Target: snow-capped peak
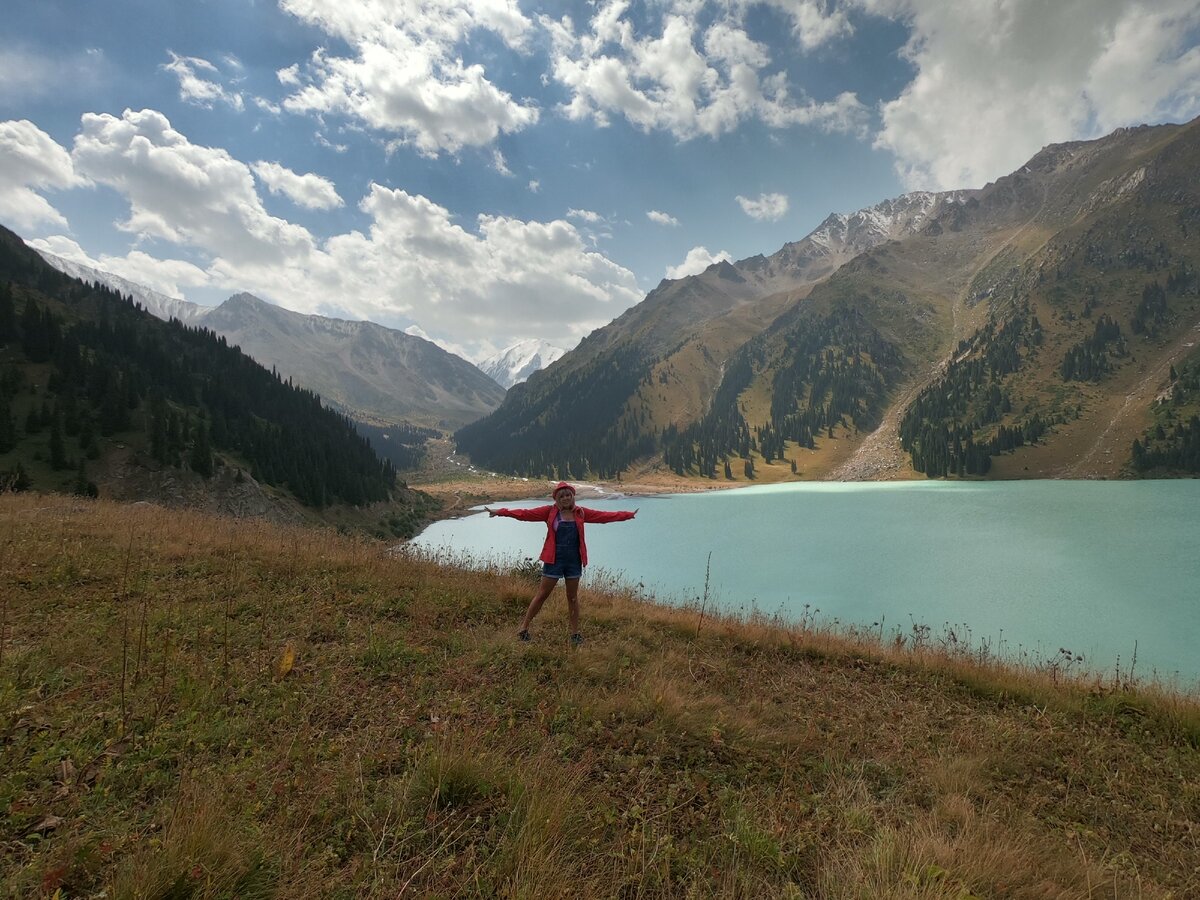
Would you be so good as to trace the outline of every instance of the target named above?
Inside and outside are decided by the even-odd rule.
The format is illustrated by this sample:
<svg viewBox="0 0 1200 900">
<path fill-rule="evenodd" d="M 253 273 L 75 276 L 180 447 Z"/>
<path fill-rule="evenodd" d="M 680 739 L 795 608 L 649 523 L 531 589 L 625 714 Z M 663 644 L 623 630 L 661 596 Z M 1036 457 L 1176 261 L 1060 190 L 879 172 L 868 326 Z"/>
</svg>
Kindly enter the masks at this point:
<svg viewBox="0 0 1200 900">
<path fill-rule="evenodd" d="M 482 371 L 502 386 L 508 388 L 524 381 L 535 372 L 550 365 L 564 354 L 565 350 L 538 339 L 528 339 L 519 342 L 488 358 L 481 361 L 478 365 Z"/>
</svg>

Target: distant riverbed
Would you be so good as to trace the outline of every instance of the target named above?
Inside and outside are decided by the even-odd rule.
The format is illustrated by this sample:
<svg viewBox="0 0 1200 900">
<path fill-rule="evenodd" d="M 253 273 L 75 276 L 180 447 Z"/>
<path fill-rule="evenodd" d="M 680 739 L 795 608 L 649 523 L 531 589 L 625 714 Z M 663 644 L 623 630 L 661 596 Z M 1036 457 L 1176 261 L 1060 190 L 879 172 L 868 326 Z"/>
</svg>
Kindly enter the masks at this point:
<svg viewBox="0 0 1200 900">
<path fill-rule="evenodd" d="M 933 640 L 950 630 L 1011 657 L 1051 658 L 1068 649 L 1094 671 L 1128 670 L 1136 641 L 1138 673 L 1196 688 L 1200 676 L 1200 481 L 1102 481 L 795 483 L 705 493 L 581 501 L 586 507 L 641 509 L 635 521 L 587 528 L 591 570 L 603 569 L 669 603 L 697 599 L 704 590 L 706 560 L 712 551 L 709 600 L 734 611 L 758 611 L 794 620 L 815 615 L 825 623 L 881 627 L 884 633 L 926 625 Z M 544 526 L 480 514 L 431 524 L 414 542 L 417 546 L 485 559 L 536 557 L 544 537 Z M 492 506 L 534 506 L 540 501 L 516 501 Z"/>
</svg>

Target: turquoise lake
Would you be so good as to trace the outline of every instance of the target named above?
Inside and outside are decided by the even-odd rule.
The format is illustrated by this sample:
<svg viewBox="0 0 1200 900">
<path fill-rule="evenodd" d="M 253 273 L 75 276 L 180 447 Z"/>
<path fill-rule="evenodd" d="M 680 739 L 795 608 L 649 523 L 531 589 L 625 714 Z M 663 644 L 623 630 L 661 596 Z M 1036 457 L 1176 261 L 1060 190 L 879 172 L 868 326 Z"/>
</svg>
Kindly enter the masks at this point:
<svg viewBox="0 0 1200 900">
<path fill-rule="evenodd" d="M 1185 688 L 1200 687 L 1200 480 L 1122 482 L 1094 481 L 826 483 L 777 485 L 695 494 L 579 500 L 581 505 L 607 509 L 640 509 L 636 521 L 587 527 L 590 565 L 581 590 L 586 625 L 586 584 L 600 569 L 669 603 L 698 599 L 704 589 L 706 559 L 712 551 L 709 602 L 733 611 L 757 611 L 794 620 L 815 612 L 821 622 L 862 626 L 883 623 L 884 632 L 912 633 L 913 623 L 928 625 L 935 640 L 950 627 L 1011 657 L 1054 658 L 1062 647 L 1084 657 L 1081 667 L 1102 672 L 1128 668 L 1136 643 L 1138 676 L 1154 675 Z M 480 514 L 433 524 L 413 542 L 417 547 L 486 559 L 518 560 L 539 554 L 546 527 Z M 543 615 L 562 615 L 556 594 Z M 519 501 L 492 506 L 535 506 L 540 501 Z"/>
</svg>

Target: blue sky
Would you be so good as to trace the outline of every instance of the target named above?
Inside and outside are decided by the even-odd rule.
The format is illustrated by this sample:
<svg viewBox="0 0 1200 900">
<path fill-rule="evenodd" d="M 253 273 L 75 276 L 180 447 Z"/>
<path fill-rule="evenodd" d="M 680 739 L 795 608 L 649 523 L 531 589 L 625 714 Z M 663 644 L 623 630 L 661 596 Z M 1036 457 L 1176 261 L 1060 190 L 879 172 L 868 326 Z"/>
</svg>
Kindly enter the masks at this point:
<svg viewBox="0 0 1200 900">
<path fill-rule="evenodd" d="M 215 303 L 242 289 L 299 311 L 368 319 L 422 333 L 476 360 L 519 339 L 538 337 L 566 348 L 637 301 L 662 278 L 696 271 L 715 258 L 768 254 L 811 231 L 830 211 L 849 212 L 910 190 L 977 187 L 1014 169 L 1046 143 L 1098 136 L 1120 125 L 1189 119 L 1200 113 L 1200 4 L 1195 0 L 1058 0 L 675 0 L 542 3 L 511 0 L 200 0 L 192 2 L 44 0 L 9 10 L 0 44 L 0 221 L 37 245 L 196 302 Z"/>
</svg>

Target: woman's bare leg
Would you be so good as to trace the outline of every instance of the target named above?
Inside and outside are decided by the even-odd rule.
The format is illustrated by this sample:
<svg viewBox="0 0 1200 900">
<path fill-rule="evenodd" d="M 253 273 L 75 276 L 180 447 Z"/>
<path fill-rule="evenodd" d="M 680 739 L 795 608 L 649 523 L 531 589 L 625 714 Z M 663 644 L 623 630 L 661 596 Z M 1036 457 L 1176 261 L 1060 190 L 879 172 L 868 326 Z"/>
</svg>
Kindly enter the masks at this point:
<svg viewBox="0 0 1200 900">
<path fill-rule="evenodd" d="M 544 602 L 553 590 L 558 580 L 542 575 L 539 586 L 528 607 L 523 621 L 521 625 L 520 631 L 527 631 L 530 625 L 539 612 Z"/>
<path fill-rule="evenodd" d="M 570 633 L 575 634 L 579 633 L 579 609 L 578 594 L 580 578 L 564 578 L 569 616 Z"/>
</svg>

